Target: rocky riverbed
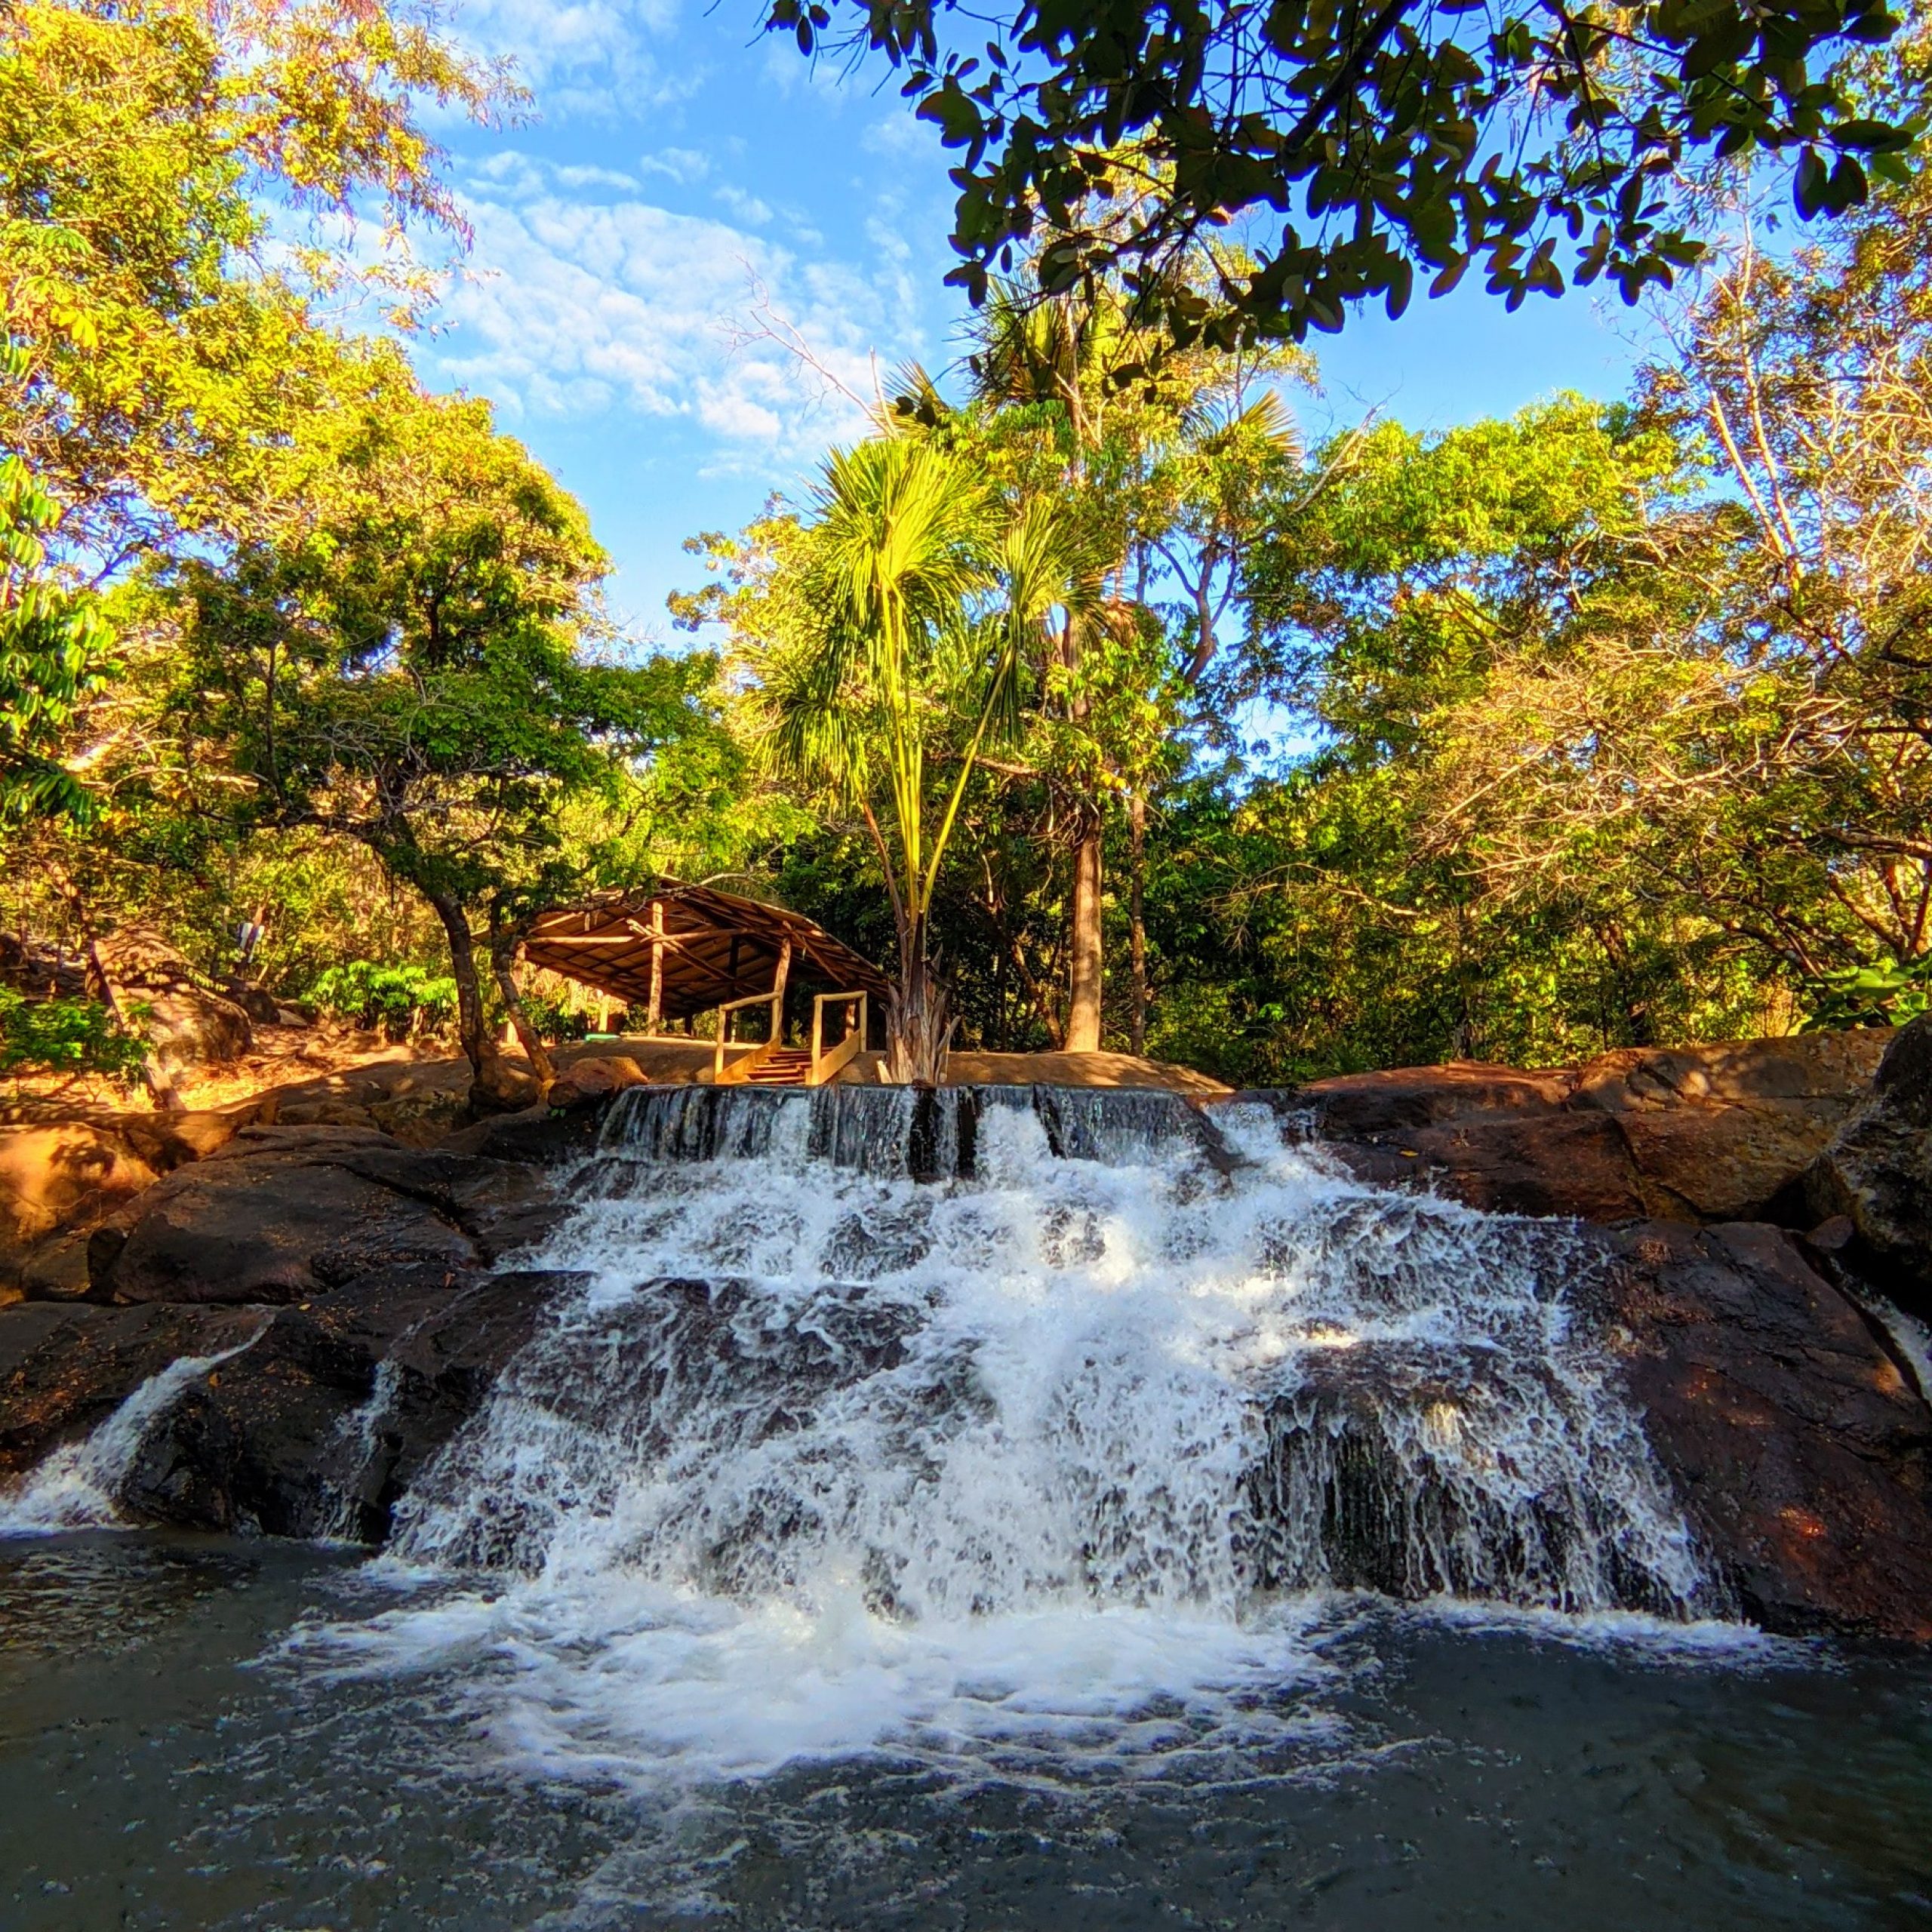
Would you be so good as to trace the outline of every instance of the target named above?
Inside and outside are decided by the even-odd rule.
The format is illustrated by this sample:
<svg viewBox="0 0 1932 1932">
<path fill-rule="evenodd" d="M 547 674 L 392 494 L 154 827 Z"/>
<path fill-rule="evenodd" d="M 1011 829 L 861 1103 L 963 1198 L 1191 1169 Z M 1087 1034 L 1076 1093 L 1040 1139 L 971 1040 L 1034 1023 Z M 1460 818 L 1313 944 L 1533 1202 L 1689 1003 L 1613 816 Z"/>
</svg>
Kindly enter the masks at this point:
<svg viewBox="0 0 1932 1932">
<path fill-rule="evenodd" d="M 1138 1109 L 1220 1167 L 1242 1158 L 1229 1109 L 1265 1108 L 1337 1169 L 1381 1189 L 1429 1193 L 1497 1215 L 1574 1219 L 1583 1258 L 1558 1288 L 1607 1351 L 1678 1503 L 1737 1611 L 1770 1629 L 1932 1639 L 1932 1421 L 1912 1315 L 1932 1306 L 1932 1253 L 1924 1219 L 1932 1121 L 1932 1032 L 1909 1029 L 1681 1051 L 1632 1051 L 1553 1074 L 1463 1065 L 1355 1077 L 1228 1100 L 1161 1094 L 1080 1100 L 1041 1088 L 1033 1101 L 1057 1154 Z M 580 1275 L 519 1265 L 571 1208 L 564 1177 L 590 1152 L 624 1075 L 580 1078 L 566 1107 L 499 1117 L 413 1146 L 374 1119 L 192 1116 L 9 1130 L 0 1143 L 8 1222 L 0 1280 L 20 1300 L 0 1310 L 0 1478 L 16 1481 L 96 1429 L 152 1376 L 185 1363 L 180 1387 L 113 1472 L 118 1506 L 133 1521 L 381 1543 L 417 1474 L 481 1406 L 552 1310 L 583 1287 Z M 905 1158 L 943 1188 L 970 1171 L 980 1090 L 965 1088 L 913 1107 Z"/>
</svg>

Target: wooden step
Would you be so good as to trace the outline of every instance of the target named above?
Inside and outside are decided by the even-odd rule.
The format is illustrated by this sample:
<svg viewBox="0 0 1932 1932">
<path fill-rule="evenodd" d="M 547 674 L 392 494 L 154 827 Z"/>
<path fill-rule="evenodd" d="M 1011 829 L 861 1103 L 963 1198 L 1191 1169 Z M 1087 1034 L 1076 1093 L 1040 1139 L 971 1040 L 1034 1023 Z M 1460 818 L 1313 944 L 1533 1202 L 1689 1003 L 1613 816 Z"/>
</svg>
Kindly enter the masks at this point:
<svg viewBox="0 0 1932 1932">
<path fill-rule="evenodd" d="M 802 1049 L 780 1049 L 769 1055 L 750 1072 L 748 1084 L 768 1086 L 802 1085 L 809 1072 L 812 1059 L 808 1051 Z"/>
</svg>

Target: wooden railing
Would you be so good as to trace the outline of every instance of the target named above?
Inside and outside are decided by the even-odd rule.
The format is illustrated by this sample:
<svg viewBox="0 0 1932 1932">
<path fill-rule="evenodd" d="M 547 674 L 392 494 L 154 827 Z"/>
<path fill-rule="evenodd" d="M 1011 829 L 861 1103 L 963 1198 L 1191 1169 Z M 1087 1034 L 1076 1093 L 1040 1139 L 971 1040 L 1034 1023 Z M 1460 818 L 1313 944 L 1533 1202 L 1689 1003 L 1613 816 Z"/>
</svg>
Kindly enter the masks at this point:
<svg viewBox="0 0 1932 1932">
<path fill-rule="evenodd" d="M 783 990 L 768 994 L 755 995 L 723 1004 L 715 1009 L 716 1026 L 713 1068 L 713 1084 L 748 1083 L 754 1070 L 783 1045 Z M 731 1043 L 732 1017 L 743 1009 L 764 1005 L 771 1009 L 769 1033 L 767 1041 L 756 1044 L 749 1054 L 726 1066 L 726 1052 Z"/>
<path fill-rule="evenodd" d="M 829 1081 L 863 1049 L 867 1030 L 868 995 L 863 991 L 820 995 L 814 998 L 811 1044 L 811 1057 L 805 1083 L 808 1087 L 817 1087 Z M 823 1047 L 825 1010 L 829 1004 L 844 1008 L 846 1023 L 844 1038 L 827 1052 Z M 856 1004 L 856 1018 L 850 1009 Z"/>
</svg>

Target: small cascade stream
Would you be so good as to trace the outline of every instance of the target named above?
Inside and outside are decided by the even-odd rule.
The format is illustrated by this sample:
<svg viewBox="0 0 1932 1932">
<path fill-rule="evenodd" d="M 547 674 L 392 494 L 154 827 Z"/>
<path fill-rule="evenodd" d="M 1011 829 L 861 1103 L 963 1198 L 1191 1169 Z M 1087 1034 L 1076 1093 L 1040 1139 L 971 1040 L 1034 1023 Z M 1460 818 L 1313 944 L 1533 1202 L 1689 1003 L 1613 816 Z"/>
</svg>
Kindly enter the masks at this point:
<svg viewBox="0 0 1932 1932">
<path fill-rule="evenodd" d="M 763 1091 L 688 1088 L 626 1096 L 574 1181 L 580 1210 L 533 1262 L 585 1275 L 583 1291 L 528 1347 L 401 1504 L 393 1554 L 423 1597 L 304 1640 L 336 1663 L 385 1669 L 490 1660 L 488 1728 L 512 1752 L 553 1769 L 677 1765 L 697 1775 L 764 1771 L 800 1757 L 886 1748 L 949 1761 L 1021 1749 L 1064 1763 L 1244 1749 L 1279 1732 L 1284 1693 L 1321 1668 L 1303 1633 L 1340 1589 L 1476 1600 L 1574 1616 L 1631 1610 L 1674 1622 L 1724 1611 L 1573 1296 L 1589 1251 L 1565 1226 L 1496 1217 L 1348 1182 L 1259 1106 L 1199 1111 L 1170 1096 L 1030 1090 Z"/>
</svg>

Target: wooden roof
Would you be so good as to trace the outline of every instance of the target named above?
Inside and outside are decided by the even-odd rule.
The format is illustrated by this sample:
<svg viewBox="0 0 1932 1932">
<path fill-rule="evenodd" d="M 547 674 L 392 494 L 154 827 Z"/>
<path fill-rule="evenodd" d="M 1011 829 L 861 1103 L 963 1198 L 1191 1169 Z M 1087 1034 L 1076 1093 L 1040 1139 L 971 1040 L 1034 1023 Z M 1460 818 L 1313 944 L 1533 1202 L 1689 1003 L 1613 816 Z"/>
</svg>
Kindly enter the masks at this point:
<svg viewBox="0 0 1932 1932">
<path fill-rule="evenodd" d="M 654 908 L 661 908 L 663 945 L 660 1019 L 667 1021 L 704 1012 L 726 1002 L 772 990 L 781 952 L 790 941 L 789 983 L 830 992 L 864 990 L 883 998 L 890 984 L 881 971 L 808 918 L 782 907 L 700 886 L 663 881 L 654 891 L 614 891 L 540 916 L 525 944 L 528 961 L 605 992 L 640 1010 L 648 1008 L 651 988 Z"/>
</svg>

